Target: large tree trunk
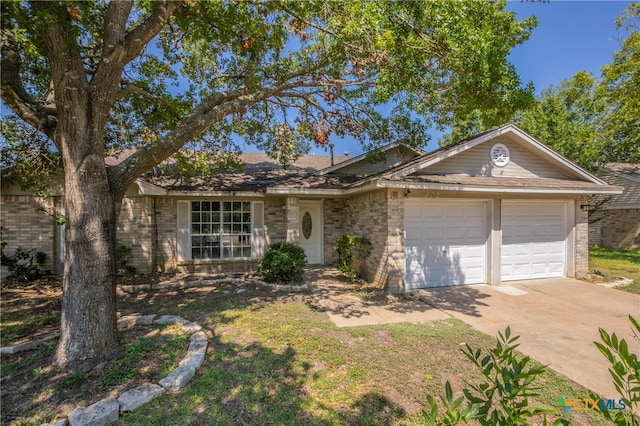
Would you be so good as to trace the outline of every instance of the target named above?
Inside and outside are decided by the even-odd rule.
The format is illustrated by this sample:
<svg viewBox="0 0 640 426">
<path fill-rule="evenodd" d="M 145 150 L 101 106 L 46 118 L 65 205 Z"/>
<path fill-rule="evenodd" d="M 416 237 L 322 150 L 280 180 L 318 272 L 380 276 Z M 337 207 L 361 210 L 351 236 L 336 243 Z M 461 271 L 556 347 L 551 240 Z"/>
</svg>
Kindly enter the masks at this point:
<svg viewBox="0 0 640 426">
<path fill-rule="evenodd" d="M 78 168 L 69 172 L 65 166 L 65 207 L 66 211 L 65 258 L 63 286 L 62 314 L 60 339 L 55 356 L 55 362 L 59 367 L 69 371 L 88 371 L 100 362 L 118 357 L 122 353 L 118 340 L 116 321 L 116 298 L 115 289 L 116 267 L 115 249 L 117 209 L 110 193 L 102 155 L 92 154 L 81 160 Z"/>
</svg>

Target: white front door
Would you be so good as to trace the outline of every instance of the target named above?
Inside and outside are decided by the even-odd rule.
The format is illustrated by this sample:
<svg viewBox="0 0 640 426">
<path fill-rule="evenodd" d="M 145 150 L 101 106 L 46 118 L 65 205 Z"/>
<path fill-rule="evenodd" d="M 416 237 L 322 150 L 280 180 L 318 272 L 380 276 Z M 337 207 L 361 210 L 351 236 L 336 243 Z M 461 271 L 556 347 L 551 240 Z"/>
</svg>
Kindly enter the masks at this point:
<svg viewBox="0 0 640 426">
<path fill-rule="evenodd" d="M 323 264 L 323 205 L 322 201 L 300 201 L 299 206 L 299 231 L 300 241 L 299 245 L 304 249 L 309 264 Z"/>
<path fill-rule="evenodd" d="M 557 277 L 565 276 L 566 241 L 565 230 L 565 202 L 545 201 L 503 201 L 502 208 L 502 240 L 501 277 L 502 281 Z"/>
<path fill-rule="evenodd" d="M 407 289 L 483 283 L 486 282 L 486 203 L 474 200 L 435 200 L 431 201 L 410 199 L 405 202 L 405 254 L 406 268 L 405 281 Z"/>
</svg>

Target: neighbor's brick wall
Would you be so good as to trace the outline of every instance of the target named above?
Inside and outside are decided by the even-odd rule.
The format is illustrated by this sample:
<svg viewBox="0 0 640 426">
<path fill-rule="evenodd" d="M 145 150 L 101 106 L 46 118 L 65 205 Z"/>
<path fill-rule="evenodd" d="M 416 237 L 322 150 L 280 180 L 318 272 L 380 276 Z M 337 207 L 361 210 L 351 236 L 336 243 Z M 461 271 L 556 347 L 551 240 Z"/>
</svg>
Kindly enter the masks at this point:
<svg viewBox="0 0 640 426">
<path fill-rule="evenodd" d="M 640 249 L 640 209 L 637 208 L 633 209 L 614 209 L 600 210 L 592 214 L 590 219 L 594 222 L 590 225 L 589 234 L 589 244 L 616 248 Z M 601 220 L 594 221 L 596 218 Z"/>
<path fill-rule="evenodd" d="M 10 255 L 14 253 L 18 246 L 26 250 L 34 248 L 46 254 L 44 269 L 54 271 L 53 263 L 55 254 L 54 230 L 55 226 L 55 219 L 39 209 L 34 197 L 26 195 L 3 195 L 1 198 L 2 202 L 0 208 L 0 221 L 2 228 L 2 240 L 8 243 L 4 252 Z"/>
<path fill-rule="evenodd" d="M 581 279 L 587 276 L 589 267 L 588 252 L 589 229 L 588 220 L 588 211 L 581 209 L 581 204 L 585 204 L 586 200 L 578 200 L 574 203 L 575 209 L 575 216 L 576 220 L 575 227 L 575 277 Z"/>
<path fill-rule="evenodd" d="M 343 199 L 324 199 L 324 261 L 325 265 L 335 265 L 338 259 L 337 252 L 333 249 L 339 237 L 345 233 L 344 223 L 345 221 L 345 211 L 346 201 Z"/>
<path fill-rule="evenodd" d="M 348 200 L 345 209 L 345 224 L 344 229 L 352 235 L 368 237 L 372 244 L 371 253 L 362 266 L 361 274 L 368 280 L 376 284 L 385 286 L 392 292 L 402 291 L 404 286 L 404 273 L 403 230 L 404 200 L 399 191 L 391 191 L 384 190 L 360 195 Z"/>
</svg>

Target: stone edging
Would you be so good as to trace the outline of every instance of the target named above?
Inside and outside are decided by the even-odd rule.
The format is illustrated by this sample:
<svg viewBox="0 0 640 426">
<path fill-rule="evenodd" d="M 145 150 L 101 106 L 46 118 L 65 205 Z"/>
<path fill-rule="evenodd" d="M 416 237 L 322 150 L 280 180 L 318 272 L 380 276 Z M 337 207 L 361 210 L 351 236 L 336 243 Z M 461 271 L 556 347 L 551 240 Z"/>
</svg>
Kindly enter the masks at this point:
<svg viewBox="0 0 640 426">
<path fill-rule="evenodd" d="M 156 314 L 146 315 L 133 314 L 121 317 L 118 321 L 118 328 L 126 328 L 136 325 L 167 324 L 172 323 L 177 325 L 186 333 L 191 334 L 189 347 L 186 355 L 176 368 L 158 382 L 158 384 L 146 383 L 122 393 L 119 397 L 104 399 L 87 407 L 78 407 L 70 413 L 67 419 L 62 419 L 55 422 L 41 425 L 42 426 L 64 426 L 68 424 L 72 426 L 94 426 L 110 424 L 118 421 L 120 412 L 132 411 L 148 403 L 168 391 L 177 391 L 184 387 L 193 377 L 196 371 L 204 361 L 208 344 L 208 338 L 200 325 L 194 322 L 189 321 L 178 315 L 163 315 L 158 317 Z"/>
<path fill-rule="evenodd" d="M 607 283 L 600 283 L 596 284 L 599 285 L 603 287 L 610 288 L 625 287 L 629 285 L 633 284 L 633 279 L 626 278 L 622 277 L 620 277 L 615 280 L 615 281 Z"/>
<path fill-rule="evenodd" d="M 235 285 L 250 284 L 261 287 L 265 287 L 280 291 L 291 291 L 296 292 L 309 291 L 308 284 L 296 285 L 286 285 L 266 283 L 260 280 L 249 278 L 223 278 L 221 279 L 202 279 L 190 280 L 182 279 L 170 281 L 166 281 L 155 284 L 121 285 L 117 287 L 127 293 L 134 293 L 145 290 L 158 290 L 213 286 L 223 284 L 231 284 Z"/>
</svg>

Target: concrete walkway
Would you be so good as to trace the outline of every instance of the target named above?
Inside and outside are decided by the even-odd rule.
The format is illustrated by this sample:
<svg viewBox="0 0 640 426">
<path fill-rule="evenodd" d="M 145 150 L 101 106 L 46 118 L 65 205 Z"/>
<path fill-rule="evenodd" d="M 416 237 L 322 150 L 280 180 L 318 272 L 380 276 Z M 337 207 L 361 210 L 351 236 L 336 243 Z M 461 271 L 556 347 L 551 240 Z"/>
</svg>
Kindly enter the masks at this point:
<svg viewBox="0 0 640 426">
<path fill-rule="evenodd" d="M 327 313 L 330 319 L 339 327 L 409 322 L 417 323 L 454 317 L 493 337 L 510 325 L 513 334 L 520 335 L 520 351 L 544 364 L 578 384 L 606 398 L 613 398 L 617 396 L 608 371 L 608 363 L 592 342 L 600 341 L 599 326 L 626 339 L 634 353 L 640 353 L 640 344 L 633 339 L 628 314 L 640 319 L 640 296 L 568 278 L 512 282 L 499 287 L 479 285 L 420 290 L 413 293 L 417 300 L 390 297 L 367 301 L 348 293 L 356 289 L 335 270 L 319 268 L 308 271 L 304 281 L 311 283 L 312 299 L 311 304 Z"/>
<path fill-rule="evenodd" d="M 313 268 L 306 271 L 304 279 L 309 285 L 312 294 L 310 305 L 319 310 L 326 312 L 332 322 L 339 327 L 374 325 L 407 322 L 418 323 L 450 318 L 450 315 L 419 300 L 408 300 L 404 298 L 388 297 L 379 297 L 371 301 L 365 301 L 351 293 L 358 287 L 351 283 L 335 269 L 329 268 Z"/>
</svg>

